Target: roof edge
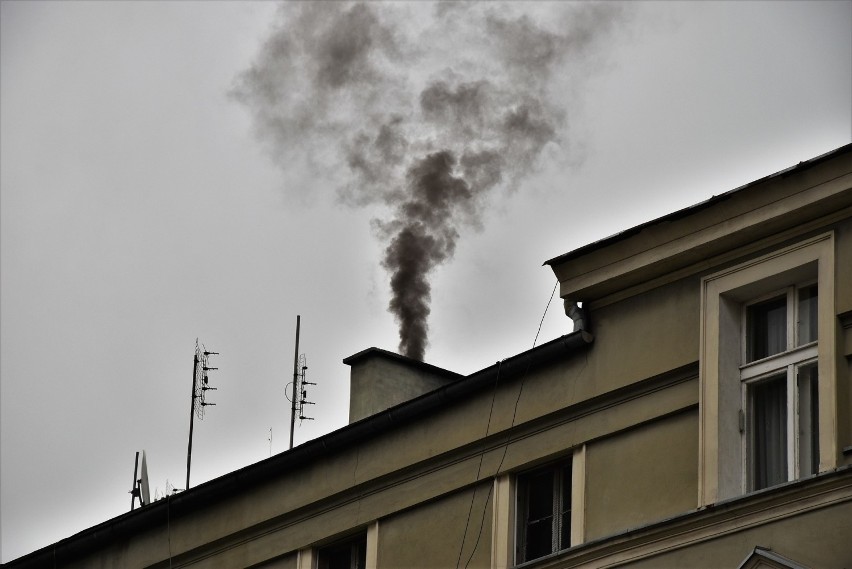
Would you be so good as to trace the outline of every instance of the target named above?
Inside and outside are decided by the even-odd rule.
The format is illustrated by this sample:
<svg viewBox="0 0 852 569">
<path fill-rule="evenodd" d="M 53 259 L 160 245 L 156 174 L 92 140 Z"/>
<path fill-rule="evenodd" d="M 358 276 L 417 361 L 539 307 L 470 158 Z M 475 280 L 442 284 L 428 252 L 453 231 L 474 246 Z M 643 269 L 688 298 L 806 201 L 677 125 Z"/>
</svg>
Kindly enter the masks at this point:
<svg viewBox="0 0 852 569">
<path fill-rule="evenodd" d="M 4 567 L 39 567 L 57 560 L 66 563 L 79 558 L 104 545 L 127 539 L 138 532 L 160 524 L 167 519 L 177 519 L 222 497 L 223 492 L 231 492 L 260 483 L 312 461 L 414 420 L 446 404 L 503 381 L 526 374 L 530 370 L 569 355 L 593 343 L 594 337 L 589 333 L 581 330 L 568 334 L 496 363 L 477 372 L 410 400 L 350 424 L 284 452 L 225 474 L 183 492 L 171 495 L 133 511 L 127 512 L 8 562 Z M 389 355 L 436 369 L 443 369 L 376 348 L 370 348 L 345 359 L 350 360 L 370 354 Z"/>
<path fill-rule="evenodd" d="M 852 143 L 850 143 L 774 173 L 763 177 L 718 195 L 713 196 L 696 204 L 675 211 L 593 242 L 545 261 L 542 266 L 553 266 L 582 256 L 628 238 L 651 226 L 689 216 L 730 198 L 734 194 L 748 188 L 778 177 L 782 177 L 795 172 L 799 172 L 852 150 Z"/>
</svg>

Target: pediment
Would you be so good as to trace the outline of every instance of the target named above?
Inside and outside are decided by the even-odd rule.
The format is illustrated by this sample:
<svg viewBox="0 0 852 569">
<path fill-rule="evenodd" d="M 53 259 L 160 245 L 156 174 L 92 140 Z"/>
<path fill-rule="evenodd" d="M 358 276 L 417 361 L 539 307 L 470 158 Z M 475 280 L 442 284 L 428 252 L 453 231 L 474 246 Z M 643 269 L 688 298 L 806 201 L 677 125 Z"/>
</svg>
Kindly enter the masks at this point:
<svg viewBox="0 0 852 569">
<path fill-rule="evenodd" d="M 737 569 L 810 569 L 777 553 L 768 548 L 764 548 L 757 546 L 743 561 Z"/>
</svg>

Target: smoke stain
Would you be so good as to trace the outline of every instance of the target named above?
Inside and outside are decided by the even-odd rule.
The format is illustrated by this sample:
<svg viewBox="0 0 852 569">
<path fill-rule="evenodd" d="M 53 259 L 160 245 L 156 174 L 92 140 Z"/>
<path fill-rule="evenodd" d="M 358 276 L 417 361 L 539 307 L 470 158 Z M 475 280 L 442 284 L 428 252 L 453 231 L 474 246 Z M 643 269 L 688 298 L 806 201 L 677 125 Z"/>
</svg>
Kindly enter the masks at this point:
<svg viewBox="0 0 852 569">
<path fill-rule="evenodd" d="M 576 4 L 547 4 L 289 3 L 282 6 L 278 23 L 262 46 L 254 64 L 238 77 L 230 94 L 252 111 L 257 135 L 286 173 L 301 168 L 332 178 L 340 202 L 353 208 L 381 204 L 391 215 L 373 221 L 376 235 L 387 244 L 381 264 L 390 275 L 391 298 L 387 307 L 399 324 L 400 352 L 421 361 L 427 350 L 431 299 L 430 278 L 435 268 L 451 260 L 463 230 L 480 228 L 483 214 L 497 187 L 516 189 L 524 177 L 533 171 L 546 145 L 566 143 L 566 101 L 553 91 L 552 76 L 573 57 L 583 57 L 595 47 L 621 17 L 621 4 Z"/>
</svg>

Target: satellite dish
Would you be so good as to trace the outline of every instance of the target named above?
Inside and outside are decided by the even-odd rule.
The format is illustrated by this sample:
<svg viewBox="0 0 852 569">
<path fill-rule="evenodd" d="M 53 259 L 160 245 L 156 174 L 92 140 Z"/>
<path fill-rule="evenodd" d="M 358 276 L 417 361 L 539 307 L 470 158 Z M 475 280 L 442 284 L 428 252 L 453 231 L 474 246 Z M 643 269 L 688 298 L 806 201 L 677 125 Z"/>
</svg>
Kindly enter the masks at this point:
<svg viewBox="0 0 852 569">
<path fill-rule="evenodd" d="M 145 452 L 143 449 L 142 454 L 141 474 L 139 470 L 139 451 L 136 452 L 132 489 L 131 490 L 131 512 L 134 508 L 136 499 L 139 498 L 140 506 L 144 506 L 150 503 L 150 495 L 147 468 L 147 462 Z"/>
<path fill-rule="evenodd" d="M 150 502 L 149 481 L 148 477 L 146 455 L 143 449 L 142 454 L 141 475 L 139 481 L 140 489 L 141 493 L 140 500 L 142 506 L 148 505 Z"/>
</svg>

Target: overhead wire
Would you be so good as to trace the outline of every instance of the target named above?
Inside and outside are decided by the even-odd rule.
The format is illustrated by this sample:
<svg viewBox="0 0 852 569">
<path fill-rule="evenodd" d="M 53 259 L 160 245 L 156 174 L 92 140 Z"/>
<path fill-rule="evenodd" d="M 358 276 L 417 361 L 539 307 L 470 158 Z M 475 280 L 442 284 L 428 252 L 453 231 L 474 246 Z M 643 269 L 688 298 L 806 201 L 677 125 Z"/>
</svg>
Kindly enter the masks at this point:
<svg viewBox="0 0 852 569">
<path fill-rule="evenodd" d="M 508 430 L 507 439 L 503 446 L 503 453 L 494 475 L 496 477 L 500 472 L 504 463 L 511 440 L 511 430 L 514 426 L 520 401 L 523 391 L 526 378 L 531 365 L 532 354 L 528 354 L 527 364 L 521 379 L 519 390 L 513 408 L 512 418 Z M 481 539 L 485 516 L 490 499 L 493 492 L 494 484 L 489 484 L 489 490 L 484 503 L 477 538 L 472 548 L 470 556 L 463 567 L 467 569 L 472 560 Z M 535 348 L 547 313 L 552 302 L 559 282 L 557 278 L 544 311 L 534 338 L 531 349 Z M 498 364 L 494 386 L 492 392 L 491 405 L 485 434 L 487 438 L 490 426 L 500 375 L 503 359 Z M 476 496 L 475 486 L 461 543 L 456 568 L 459 568 L 473 506 Z M 475 480 L 479 481 L 485 450 L 480 455 L 479 465 Z"/>
<path fill-rule="evenodd" d="M 170 569 L 172 568 L 172 555 L 171 540 L 170 517 L 170 502 L 171 494 L 167 494 L 167 528 L 168 546 L 169 568 Z"/>
<path fill-rule="evenodd" d="M 486 438 L 490 429 L 490 425 L 493 413 L 497 385 L 498 385 L 503 359 L 497 363 L 497 370 L 494 385 L 486 429 L 485 436 Z M 456 568 L 458 568 L 461 560 L 472 511 L 476 495 L 476 489 L 475 486 L 472 495 L 464 531 L 457 561 Z M 480 453 L 479 463 L 475 480 L 479 480 L 484 457 L 484 453 Z M 478 537 L 473 550 L 475 552 L 479 539 Z M 490 492 L 486 499 L 486 503 L 490 496 Z M 480 536 L 482 527 L 480 523 Z"/>
</svg>

